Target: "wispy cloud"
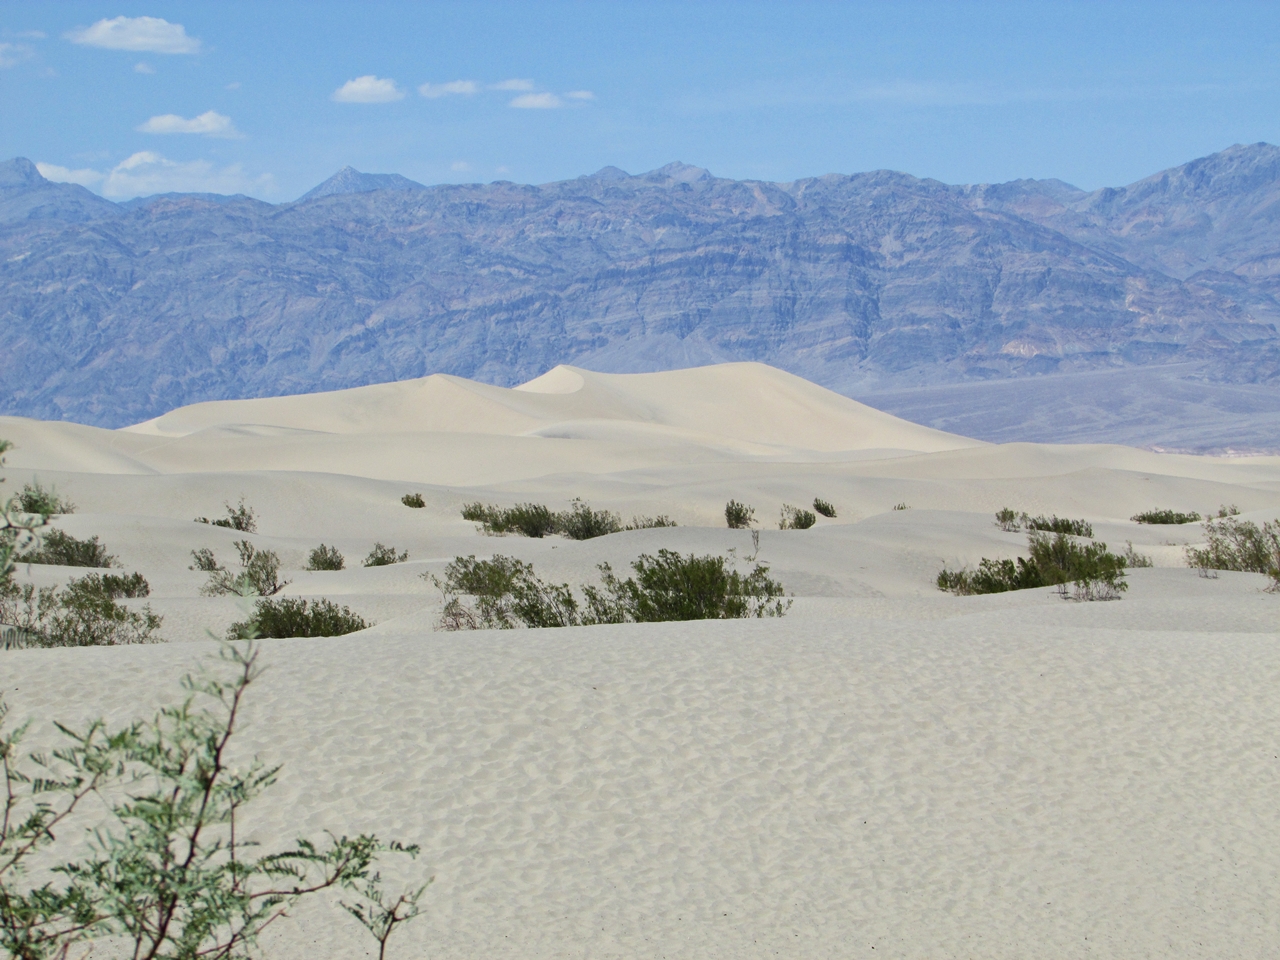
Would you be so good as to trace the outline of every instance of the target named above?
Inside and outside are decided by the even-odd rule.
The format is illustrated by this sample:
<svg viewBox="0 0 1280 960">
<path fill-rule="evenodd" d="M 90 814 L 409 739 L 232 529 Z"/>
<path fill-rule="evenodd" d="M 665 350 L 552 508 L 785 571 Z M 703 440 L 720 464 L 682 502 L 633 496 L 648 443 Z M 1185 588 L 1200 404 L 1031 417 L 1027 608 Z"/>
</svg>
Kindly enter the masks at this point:
<svg viewBox="0 0 1280 960">
<path fill-rule="evenodd" d="M 157 71 L 152 66 L 145 62 L 138 62 L 133 68 L 136 73 L 145 74 L 153 74 Z"/>
<path fill-rule="evenodd" d="M 562 107 L 564 102 L 556 94 L 543 92 L 544 93 L 530 93 L 519 96 L 510 101 L 509 106 L 521 109 L 552 109 Z"/>
<path fill-rule="evenodd" d="M 11 68 L 26 60 L 30 59 L 35 55 L 33 50 L 29 45 L 0 42 L 0 68 Z"/>
<path fill-rule="evenodd" d="M 403 99 L 405 94 L 392 79 L 380 78 L 374 75 L 365 75 L 348 81 L 331 95 L 332 101 L 344 103 L 386 103 Z"/>
<path fill-rule="evenodd" d="M 471 170 L 471 164 L 465 161 L 460 160 L 452 162 L 450 169 L 455 172 L 463 172 Z"/>
<path fill-rule="evenodd" d="M 200 134 L 217 138 L 238 139 L 243 138 L 243 134 L 236 130 L 231 118 L 211 110 L 190 119 L 171 114 L 153 116 L 135 129 L 141 132 L 163 134 Z"/>
<path fill-rule="evenodd" d="M 133 18 L 119 16 L 112 19 L 102 19 L 90 26 L 67 32 L 66 38 L 77 44 L 116 50 L 141 51 L 171 54 L 194 54 L 200 50 L 201 41 L 187 35 L 183 26 L 158 18 L 145 16 Z"/>
<path fill-rule="evenodd" d="M 97 189 L 106 197 L 120 199 L 174 192 L 191 192 L 227 194 L 272 191 L 273 182 L 269 173 L 255 178 L 247 175 L 238 163 L 220 168 L 206 160 L 175 162 L 149 150 L 134 154 L 105 172 L 88 169 L 75 170 L 53 164 L 37 163 L 37 167 L 46 179 L 62 182 L 70 182 Z"/>
<path fill-rule="evenodd" d="M 36 162 L 36 166 L 41 175 L 47 180 L 58 182 L 66 182 L 78 184 L 87 187 L 95 186 L 104 180 L 105 174 L 92 169 L 72 169 L 62 166 L 40 162 Z"/>
<path fill-rule="evenodd" d="M 575 91 L 569 91 L 563 95 L 567 98 L 579 101 L 588 101 L 596 99 L 593 92 L 586 90 L 577 90 Z"/>
<path fill-rule="evenodd" d="M 535 85 L 531 79 L 509 79 L 490 85 L 490 89 L 505 91 L 532 91 Z"/>
<path fill-rule="evenodd" d="M 469 80 L 458 80 L 439 84 L 424 83 L 417 88 L 420 95 L 426 98 L 435 99 L 451 95 L 471 95 L 478 92 L 479 86 L 477 82 Z"/>
</svg>

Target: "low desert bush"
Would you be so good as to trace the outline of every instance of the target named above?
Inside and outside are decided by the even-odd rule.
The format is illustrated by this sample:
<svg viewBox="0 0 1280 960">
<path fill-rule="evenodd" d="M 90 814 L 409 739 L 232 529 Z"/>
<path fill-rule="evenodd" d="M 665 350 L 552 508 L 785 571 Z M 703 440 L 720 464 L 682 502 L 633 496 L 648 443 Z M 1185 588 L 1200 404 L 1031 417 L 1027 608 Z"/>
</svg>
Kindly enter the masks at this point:
<svg viewBox="0 0 1280 960">
<path fill-rule="evenodd" d="M 1216 518 L 1219 519 L 1236 516 L 1241 512 L 1237 506 L 1233 504 L 1231 505 L 1221 505 L 1216 514 Z"/>
<path fill-rule="evenodd" d="M 829 502 L 819 498 L 815 498 L 813 502 L 813 510 L 817 513 L 828 518 L 835 518 L 837 515 L 835 507 Z"/>
<path fill-rule="evenodd" d="M 1238 520 L 1233 514 L 1206 520 L 1204 524 L 1205 545 L 1201 547 L 1187 546 L 1185 552 L 1188 566 L 1203 570 L 1221 570 L 1264 573 L 1270 575 L 1280 583 L 1280 519 L 1264 523 L 1260 528 L 1255 522 Z"/>
<path fill-rule="evenodd" d="M 15 499 L 20 509 L 27 513 L 47 516 L 73 514 L 76 508 L 75 504 L 58 496 L 55 488 L 45 490 L 36 479 L 31 483 L 25 484 Z"/>
<path fill-rule="evenodd" d="M 136 573 L 128 577 L 89 575 L 79 580 L 73 579 L 62 590 L 52 587 L 36 589 L 31 583 L 20 586 L 10 583 L 0 589 L 0 645 L 7 649 L 18 648 L 102 646 L 158 642 L 155 633 L 163 622 L 147 604 L 138 612 L 115 602 L 121 596 L 146 596 L 149 592 L 144 579 Z"/>
<path fill-rule="evenodd" d="M 905 511 L 911 508 L 909 506 L 906 502 L 899 502 L 892 507 L 893 511 Z"/>
<path fill-rule="evenodd" d="M 657 556 L 643 555 L 631 564 L 635 576 L 620 580 L 607 563 L 600 565 L 601 586 L 585 586 L 581 603 L 568 584 L 550 584 L 537 577 L 530 563 L 499 555 L 489 560 L 458 557 L 446 567 L 444 580 L 425 574 L 444 594 L 445 604 L 440 626 L 447 630 L 526 627 L 555 627 L 613 623 L 776 616 L 782 616 L 790 605 L 780 584 L 768 577 L 768 568 L 758 564 L 747 575 L 734 570 L 726 557 L 683 555 L 662 549 Z M 474 605 L 463 601 L 463 596 L 474 597 Z"/>
<path fill-rule="evenodd" d="M 620 532 L 623 528 L 620 517 L 615 513 L 603 510 L 594 510 L 578 498 L 572 501 L 570 510 L 561 513 L 556 516 L 555 531 L 573 540 L 585 540 Z"/>
<path fill-rule="evenodd" d="M 6 590 L 11 587 L 14 568 L 19 556 L 35 546 L 40 532 L 49 525 L 49 517 L 39 514 L 34 514 L 21 508 L 17 497 L 12 497 L 0 504 L 0 590 Z M 9 441 L 0 439 L 0 466 L 4 465 L 4 453 L 13 447 Z"/>
<path fill-rule="evenodd" d="M 300 598 L 287 597 L 276 599 L 261 599 L 256 602 L 253 615 L 250 619 L 235 624 L 228 630 L 228 641 L 254 638 L 303 638 L 339 636 L 366 629 L 372 625 L 345 606 L 340 607 L 327 599 L 308 600 Z"/>
<path fill-rule="evenodd" d="M 976 570 L 941 571 L 936 581 L 938 588 L 963 595 L 994 593 L 1048 586 L 1058 586 L 1060 594 L 1067 596 L 1067 585 L 1073 585 L 1075 598 L 1085 600 L 1114 599 L 1128 588 L 1124 578 L 1127 557 L 1111 553 L 1104 542 L 1081 544 L 1063 531 L 1052 536 L 1040 531 L 1031 531 L 1028 540 L 1030 559 L 994 560 L 983 558 Z"/>
<path fill-rule="evenodd" d="M 29 725 L 5 726 L 6 706 L 0 705 L 0 953 L 21 960 L 87 957 L 98 944 L 113 958 L 245 958 L 261 956 L 257 943 L 262 932 L 299 903 L 327 892 L 342 895 L 341 906 L 372 933 L 383 959 L 391 932 L 417 915 L 426 884 L 391 896 L 383 891 L 378 860 L 389 854 L 416 857 L 418 848 L 364 834 L 353 838 L 331 831 L 323 842 L 302 838 L 281 849 L 265 851 L 244 824 L 245 808 L 279 780 L 280 767 L 245 755 L 232 740 L 243 720 L 243 698 L 261 673 L 253 646 L 229 646 L 223 650 L 221 675 L 204 673 L 183 679 L 184 696 L 147 722 L 137 721 L 112 731 L 101 718 L 79 729 L 57 723 L 64 742 L 55 750 L 24 755 L 21 742 Z"/>
<path fill-rule="evenodd" d="M 632 521 L 623 528 L 629 531 L 644 529 L 676 527 L 678 524 L 667 515 L 660 515 L 656 516 L 633 516 Z"/>
<path fill-rule="evenodd" d="M 370 553 L 363 562 L 363 567 L 372 567 L 395 564 L 406 561 L 409 557 L 408 550 L 397 553 L 394 547 L 385 545 L 377 541 Z"/>
<path fill-rule="evenodd" d="M 38 549 L 23 554 L 20 559 L 27 563 L 82 567 L 107 568 L 116 565 L 116 557 L 107 553 L 105 546 L 99 542 L 96 535 L 86 540 L 80 540 L 57 529 L 52 529 L 44 536 Z"/>
<path fill-rule="evenodd" d="M 276 594 L 291 581 L 279 579 L 280 560 L 274 551 L 256 549 L 250 541 L 240 540 L 232 543 L 237 549 L 241 568 L 239 572 L 233 572 L 219 563 L 210 548 L 202 548 L 192 552 L 194 563 L 192 568 L 208 572 L 211 576 L 200 592 L 207 596 L 231 595 L 252 596 L 268 596 Z"/>
<path fill-rule="evenodd" d="M 463 518 L 480 523 L 484 533 L 491 535 L 513 533 L 533 538 L 543 538 L 555 532 L 557 520 L 556 514 L 544 505 L 527 503 L 508 508 L 501 508 L 495 505 L 485 505 L 477 502 L 464 505 L 462 512 Z"/>
<path fill-rule="evenodd" d="M 205 517 L 196 518 L 196 522 L 203 523 L 248 533 L 257 533 L 256 515 L 252 507 L 247 507 L 242 496 L 237 506 L 233 508 L 228 501 L 224 505 L 228 514 L 225 518 L 213 519 L 212 521 Z"/>
<path fill-rule="evenodd" d="M 1046 516 L 1029 517 L 1024 515 L 1022 522 L 1027 530 L 1058 534 L 1065 534 L 1076 537 L 1093 538 L 1092 526 L 1088 521 L 1081 519 L 1075 520 L 1053 516 Z"/>
<path fill-rule="evenodd" d="M 1021 530 L 1022 524 L 1022 517 L 1027 516 L 1007 507 L 1003 507 L 995 514 L 996 520 L 996 524 L 1003 530 L 1007 532 L 1016 532 Z"/>
<path fill-rule="evenodd" d="M 785 503 L 780 510 L 779 530 L 802 530 L 812 528 L 816 522 L 816 515 L 811 511 L 799 508 Z"/>
<path fill-rule="evenodd" d="M 1154 566 L 1154 562 L 1150 556 L 1138 552 L 1133 546 L 1132 541 L 1126 541 L 1126 549 L 1123 555 L 1128 568 L 1150 568 Z"/>
<path fill-rule="evenodd" d="M 754 508 L 732 499 L 726 503 L 725 512 L 726 525 L 731 529 L 744 529 L 750 527 L 754 521 Z"/>
<path fill-rule="evenodd" d="M 425 508 L 425 503 L 424 499 L 420 493 L 411 493 L 405 495 L 401 498 L 401 502 L 406 506 L 412 508 Z"/>
<path fill-rule="evenodd" d="M 305 569 L 309 571 L 336 571 L 345 569 L 345 559 L 341 552 L 336 547 L 332 547 L 322 544 L 310 552 L 308 563 Z"/>
<path fill-rule="evenodd" d="M 1130 518 L 1132 522 L 1143 524 L 1170 525 L 1180 525 L 1201 521 L 1201 514 L 1194 512 L 1178 512 L 1171 509 L 1155 509 L 1136 514 Z"/>
</svg>

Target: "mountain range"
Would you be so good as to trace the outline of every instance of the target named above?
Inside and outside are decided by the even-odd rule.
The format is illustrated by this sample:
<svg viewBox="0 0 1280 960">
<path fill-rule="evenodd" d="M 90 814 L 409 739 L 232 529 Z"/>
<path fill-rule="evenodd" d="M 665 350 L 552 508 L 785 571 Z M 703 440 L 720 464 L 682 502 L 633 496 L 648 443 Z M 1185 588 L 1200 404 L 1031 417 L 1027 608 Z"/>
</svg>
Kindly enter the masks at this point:
<svg viewBox="0 0 1280 960">
<path fill-rule="evenodd" d="M 77 185 L 46 181 L 25 158 L 0 164 L 0 331 L 11 359 L 0 370 L 0 413 L 120 427 L 194 401 L 319 391 L 445 372 L 508 386 L 564 363 L 607 372 L 639 372 L 733 360 L 762 361 L 933 425 L 957 426 L 956 417 L 1030 377 L 1040 416 L 1011 421 L 1005 401 L 966 430 L 995 439 L 1054 439 L 1034 434 L 1080 426 L 1079 398 L 1106 405 L 1098 384 L 1149 383 L 1145 398 L 1199 391 L 1210 422 L 1182 447 L 1280 449 L 1280 147 L 1237 146 L 1122 187 L 1086 192 L 1055 179 L 957 186 L 889 171 L 815 177 L 787 183 L 729 180 L 678 162 L 635 177 L 614 167 L 561 183 L 424 186 L 400 176 L 343 170 L 293 203 L 271 204 L 242 196 L 171 194 L 114 204 Z M 1178 447 L 1177 430 L 1131 436 L 1127 441 Z"/>
</svg>

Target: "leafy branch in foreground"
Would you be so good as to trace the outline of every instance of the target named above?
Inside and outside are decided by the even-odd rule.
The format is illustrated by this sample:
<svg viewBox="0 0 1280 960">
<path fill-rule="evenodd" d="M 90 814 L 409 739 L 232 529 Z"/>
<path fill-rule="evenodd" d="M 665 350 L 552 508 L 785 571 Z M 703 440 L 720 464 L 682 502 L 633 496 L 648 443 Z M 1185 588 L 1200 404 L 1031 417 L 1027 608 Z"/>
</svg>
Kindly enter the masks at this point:
<svg viewBox="0 0 1280 960">
<path fill-rule="evenodd" d="M 255 758 L 244 767 L 232 766 L 228 758 L 246 692 L 262 673 L 254 646 L 226 645 L 221 652 L 227 675 L 186 677 L 187 696 L 181 704 L 163 709 L 154 719 L 109 732 L 100 719 L 81 731 L 59 725 L 67 744 L 52 753 L 19 757 L 26 724 L 6 733 L 0 706 L 0 947 L 17 960 L 65 960 L 71 948 L 105 938 L 126 942 L 126 953 L 137 960 L 256 957 L 260 933 L 299 901 L 329 891 L 357 898 L 355 903 L 340 902 L 378 940 L 382 958 L 392 930 L 416 916 L 425 884 L 393 897 L 384 892 L 377 862 L 386 853 L 416 858 L 419 848 L 365 834 L 352 838 L 330 834 L 324 843 L 299 838 L 291 848 L 258 856 L 239 828 L 244 808 L 276 783 L 280 770 Z M 33 878 L 33 862 L 58 862 L 62 848 L 78 845 L 73 830 L 91 793 L 105 800 L 110 813 L 88 831 L 88 851 Z"/>
<path fill-rule="evenodd" d="M 559 627 L 617 623 L 783 616 L 790 606 L 781 584 L 768 577 L 768 567 L 758 564 L 745 574 L 731 568 L 728 558 L 717 556 L 685 556 L 663 548 L 656 557 L 643 554 L 631 564 L 635 576 L 621 580 L 607 563 L 600 563 L 601 585 L 584 587 L 581 602 L 568 584 L 550 584 L 537 577 L 530 563 L 498 555 L 490 560 L 458 557 L 446 567 L 444 581 L 427 573 L 423 575 L 439 588 L 446 599 L 440 625 L 445 630 Z M 464 596 L 474 597 L 475 605 L 463 601 Z"/>
</svg>

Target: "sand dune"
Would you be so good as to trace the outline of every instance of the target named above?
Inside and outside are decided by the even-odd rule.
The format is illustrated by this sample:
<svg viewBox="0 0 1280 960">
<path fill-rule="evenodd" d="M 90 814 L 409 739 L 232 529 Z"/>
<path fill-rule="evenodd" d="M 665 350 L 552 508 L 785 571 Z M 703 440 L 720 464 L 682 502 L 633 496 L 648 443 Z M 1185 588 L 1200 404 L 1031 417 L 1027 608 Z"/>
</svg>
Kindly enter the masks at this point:
<svg viewBox="0 0 1280 960">
<path fill-rule="evenodd" d="M 45 739 L 54 719 L 131 718 L 177 692 L 176 678 L 212 651 L 206 636 L 244 615 L 235 601 L 201 597 L 189 551 L 206 546 L 229 558 L 237 532 L 190 522 L 243 495 L 260 515 L 255 543 L 282 556 L 291 595 L 332 597 L 378 623 L 351 637 L 263 642 L 270 669 L 250 706 L 245 744 L 287 768 L 253 828 L 257 837 L 368 829 L 423 844 L 429 915 L 391 944 L 393 957 L 1270 957 L 1280 936 L 1271 905 L 1280 889 L 1280 821 L 1275 816 L 1279 600 L 1254 573 L 1202 579 L 1181 558 L 1201 527 L 1140 527 L 1127 517 L 1152 506 L 1205 511 L 1232 502 L 1257 521 L 1280 517 L 1280 459 L 1167 456 L 1118 446 L 987 445 L 909 424 L 757 363 L 661 373 L 609 376 L 562 366 L 512 391 L 440 376 L 328 394 L 199 404 L 118 432 L 3 417 L 0 436 L 13 440 L 5 490 L 38 476 L 80 505 L 57 523 L 76 536 L 99 535 L 127 569 L 145 573 L 169 643 L 156 647 L 0 652 L 0 688 L 18 716 L 34 716 Z M 441 598 L 423 578 L 459 555 L 514 554 L 552 580 L 580 584 L 657 548 L 745 557 L 751 537 L 723 526 L 727 498 L 753 503 L 761 522 L 760 557 L 795 596 L 789 616 L 772 622 L 712 622 L 464 634 L 435 632 Z M 1023 553 L 1026 537 L 997 529 L 990 515 L 1001 506 L 1089 518 L 1099 539 L 1150 554 L 1156 567 L 1130 572 L 1131 591 L 1118 603 L 1068 604 L 1047 589 L 960 599 L 933 588 L 939 568 Z M 464 501 L 540 501 L 561 510 L 574 496 L 624 515 L 668 513 L 682 525 L 582 541 L 482 537 L 458 512 Z M 371 955 L 346 921 L 306 912 L 272 934 L 271 956 L 321 958 Z M 804 532 L 775 529 L 781 504 L 808 505 L 816 495 L 836 503 L 838 516 Z M 320 541 L 341 548 L 349 569 L 321 574 L 300 569 Z M 409 562 L 375 569 L 358 565 L 375 540 L 409 550 Z M 33 565 L 22 577 L 52 585 L 80 571 Z M 420 511 L 399 503 L 411 489 L 425 497 Z"/>
</svg>

